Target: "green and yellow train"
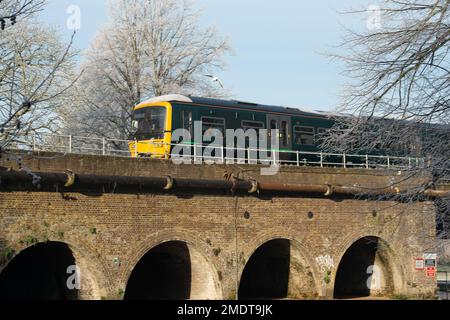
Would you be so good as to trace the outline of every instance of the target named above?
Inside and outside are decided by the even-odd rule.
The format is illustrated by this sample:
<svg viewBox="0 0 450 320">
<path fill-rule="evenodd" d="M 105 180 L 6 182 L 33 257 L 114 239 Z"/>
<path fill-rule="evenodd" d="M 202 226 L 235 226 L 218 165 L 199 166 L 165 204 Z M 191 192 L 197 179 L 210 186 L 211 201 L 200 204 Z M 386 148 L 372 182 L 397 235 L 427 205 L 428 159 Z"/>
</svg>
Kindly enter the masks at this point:
<svg viewBox="0 0 450 320">
<path fill-rule="evenodd" d="M 253 129 L 258 130 L 267 129 L 270 136 L 272 129 L 279 129 L 279 151 L 288 153 L 297 151 L 310 152 L 319 152 L 320 136 L 333 126 L 334 122 L 326 115 L 319 112 L 305 111 L 297 109 L 257 104 L 231 100 L 223 100 L 175 95 L 170 95 L 155 98 L 140 104 L 134 108 L 133 119 L 133 138 L 136 142 L 130 143 L 130 151 L 133 156 L 159 158 L 170 158 L 172 147 L 172 133 L 178 129 L 184 129 L 194 136 L 194 122 L 202 122 L 203 133 L 212 128 L 221 131 L 225 134 L 226 129 Z M 190 141 L 183 141 L 184 144 Z"/>
</svg>

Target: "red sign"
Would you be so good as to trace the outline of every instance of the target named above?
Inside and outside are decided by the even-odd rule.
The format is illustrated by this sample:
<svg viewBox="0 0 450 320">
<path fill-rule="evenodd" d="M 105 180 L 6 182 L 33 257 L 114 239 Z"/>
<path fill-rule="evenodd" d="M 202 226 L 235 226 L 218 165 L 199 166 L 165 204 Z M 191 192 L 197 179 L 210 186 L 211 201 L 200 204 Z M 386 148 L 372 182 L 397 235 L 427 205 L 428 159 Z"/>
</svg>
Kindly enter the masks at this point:
<svg viewBox="0 0 450 320">
<path fill-rule="evenodd" d="M 428 277 L 434 277 L 432 278 L 436 277 L 436 268 L 430 267 L 431 268 L 427 268 L 426 272 Z"/>
</svg>

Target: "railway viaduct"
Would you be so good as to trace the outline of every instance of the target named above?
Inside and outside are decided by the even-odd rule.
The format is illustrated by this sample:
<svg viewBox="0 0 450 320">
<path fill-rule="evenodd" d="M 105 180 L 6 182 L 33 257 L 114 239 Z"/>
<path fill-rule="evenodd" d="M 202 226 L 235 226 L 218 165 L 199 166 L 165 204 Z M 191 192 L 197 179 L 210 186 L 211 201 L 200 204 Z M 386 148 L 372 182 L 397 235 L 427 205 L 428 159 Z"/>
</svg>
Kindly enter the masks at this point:
<svg viewBox="0 0 450 320">
<path fill-rule="evenodd" d="M 383 200 L 354 195 L 365 188 L 382 188 L 404 179 L 403 172 L 355 169 L 283 167 L 276 176 L 261 176 L 259 166 L 175 165 L 170 161 L 97 156 L 42 154 L 3 155 L 0 164 L 0 299 L 20 298 L 77 299 L 237 299 L 270 298 L 306 299 L 377 295 L 392 296 L 433 297 L 437 281 L 415 267 L 415 259 L 435 250 L 435 208 L 431 199 L 411 204 L 387 198 Z"/>
</svg>

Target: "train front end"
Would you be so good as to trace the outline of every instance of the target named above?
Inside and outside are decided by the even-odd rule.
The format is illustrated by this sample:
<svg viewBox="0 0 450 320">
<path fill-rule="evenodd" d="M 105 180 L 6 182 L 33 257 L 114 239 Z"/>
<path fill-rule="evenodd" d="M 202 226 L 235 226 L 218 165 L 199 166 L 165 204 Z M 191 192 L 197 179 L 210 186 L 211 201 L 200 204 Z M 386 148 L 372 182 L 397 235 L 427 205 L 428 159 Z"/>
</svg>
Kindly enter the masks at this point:
<svg viewBox="0 0 450 320">
<path fill-rule="evenodd" d="M 158 102 L 149 104 L 143 103 L 134 108 L 132 119 L 132 134 L 129 145 L 130 152 L 132 157 L 140 157 L 160 159 L 166 159 L 170 158 L 171 146 L 172 107 L 170 103 L 166 102 Z"/>
</svg>

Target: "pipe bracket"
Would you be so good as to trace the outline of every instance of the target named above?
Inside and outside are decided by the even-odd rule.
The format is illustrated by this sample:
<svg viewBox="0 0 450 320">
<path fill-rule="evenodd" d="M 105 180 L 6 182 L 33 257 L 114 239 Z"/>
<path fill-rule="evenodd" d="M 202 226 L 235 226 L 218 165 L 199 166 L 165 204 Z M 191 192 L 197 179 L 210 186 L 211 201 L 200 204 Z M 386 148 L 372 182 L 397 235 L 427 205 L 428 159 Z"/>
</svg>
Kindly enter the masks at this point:
<svg viewBox="0 0 450 320">
<path fill-rule="evenodd" d="M 173 188 L 174 184 L 174 180 L 171 176 L 167 176 L 166 179 L 167 179 L 167 183 L 165 187 L 162 189 L 167 190 L 171 190 Z"/>
<path fill-rule="evenodd" d="M 327 192 L 326 190 L 325 196 L 327 196 L 328 197 L 333 195 L 334 193 L 334 187 L 332 185 L 328 184 L 326 185 L 327 189 Z"/>
<path fill-rule="evenodd" d="M 67 179 L 65 185 L 63 186 L 67 188 L 73 186 L 75 182 L 76 175 L 70 170 L 66 170 Z"/>
<path fill-rule="evenodd" d="M 251 187 L 248 192 L 250 193 L 248 194 L 252 194 L 258 192 L 259 188 L 259 186 L 258 181 L 254 180 L 250 180 L 249 182 L 251 183 Z"/>
</svg>

